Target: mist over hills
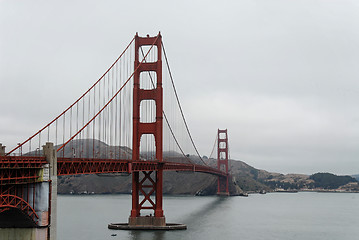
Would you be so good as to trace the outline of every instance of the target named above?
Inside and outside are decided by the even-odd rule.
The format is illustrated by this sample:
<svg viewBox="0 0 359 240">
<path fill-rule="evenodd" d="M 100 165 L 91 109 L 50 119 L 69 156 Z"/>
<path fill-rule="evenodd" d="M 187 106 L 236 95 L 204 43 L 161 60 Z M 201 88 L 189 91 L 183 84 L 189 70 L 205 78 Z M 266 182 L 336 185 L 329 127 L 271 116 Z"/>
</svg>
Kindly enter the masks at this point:
<svg viewBox="0 0 359 240">
<path fill-rule="evenodd" d="M 355 178 L 348 176 L 338 176 L 328 173 L 320 173 L 311 175 L 297 174 L 286 174 L 274 173 L 254 168 L 242 161 L 230 159 L 229 162 L 229 170 L 231 175 L 229 188 L 231 195 L 245 195 L 246 193 L 263 192 L 268 192 L 278 190 L 331 190 L 335 189 L 341 191 L 359 191 L 359 186 L 358 182 Z M 58 176 L 58 192 L 61 194 L 77 194 L 90 193 L 101 194 L 124 193 L 128 194 L 131 193 L 131 175 L 125 174 L 108 174 L 102 175 L 89 174 L 85 175 Z M 214 195 L 217 191 L 217 177 L 209 174 L 201 173 L 165 171 L 163 189 L 164 194 Z M 59 151 L 58 157 L 78 157 L 76 156 L 89 157 L 131 159 L 132 155 L 132 150 L 124 146 L 109 146 L 101 141 L 89 139 L 83 140 L 76 140 L 70 143 L 69 147 L 65 148 L 65 152 Z M 179 162 L 188 163 L 188 159 L 181 154 L 176 152 L 164 152 L 163 156 L 165 161 Z M 202 157 L 208 166 L 217 167 L 217 160 L 212 158 Z M 141 152 L 141 159 L 149 159 L 155 154 L 152 152 Z M 200 165 L 201 161 L 199 156 L 189 156 L 190 160 Z M 94 151 L 90 151 L 93 147 Z M 358 179 L 359 175 L 355 175 Z"/>
</svg>

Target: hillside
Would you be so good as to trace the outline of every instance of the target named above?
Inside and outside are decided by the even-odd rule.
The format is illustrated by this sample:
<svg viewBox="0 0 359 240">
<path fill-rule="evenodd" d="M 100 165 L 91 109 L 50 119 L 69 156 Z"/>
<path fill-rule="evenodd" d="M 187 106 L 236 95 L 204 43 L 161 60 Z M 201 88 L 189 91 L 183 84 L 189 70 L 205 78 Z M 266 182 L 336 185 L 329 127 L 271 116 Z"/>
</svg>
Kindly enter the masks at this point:
<svg viewBox="0 0 359 240">
<path fill-rule="evenodd" d="M 89 174 L 86 175 L 58 176 L 58 192 L 61 194 L 69 194 L 94 193 L 99 194 L 122 193 L 131 193 L 131 175 L 122 174 L 114 175 L 93 175 Z M 217 177 L 215 176 L 203 173 L 179 172 L 164 172 L 164 179 L 163 190 L 164 194 L 178 195 L 180 194 L 203 195 L 214 195 L 217 191 Z M 253 168 L 243 162 L 231 160 L 230 165 L 232 176 L 232 180 L 229 187 L 231 195 L 241 195 L 245 192 L 262 191 L 260 190 L 270 191 L 270 188 L 254 179 L 249 173 Z M 215 164 L 214 161 L 208 160 Z"/>
<path fill-rule="evenodd" d="M 58 176 L 58 192 L 61 194 L 71 194 L 94 193 L 98 194 L 121 193 L 131 193 L 131 175 L 121 174 L 110 174 L 94 175 L 89 174 L 86 175 Z M 202 173 L 174 172 L 164 172 L 164 194 L 174 194 L 209 195 L 216 194 L 217 190 L 217 177 L 212 175 Z M 261 183 L 253 176 L 257 174 L 258 170 L 240 161 L 230 160 L 229 165 L 230 171 L 232 175 L 229 188 L 232 195 L 241 195 L 246 192 L 261 191 L 261 190 L 270 191 L 269 187 Z M 86 157 L 92 157 L 93 151 L 86 151 L 92 147 L 96 149 L 95 154 L 101 157 L 104 153 L 113 152 L 117 157 L 121 156 L 122 159 L 130 159 L 132 154 L 128 147 L 120 146 L 109 146 L 102 142 L 97 140 L 86 139 L 84 140 L 77 140 L 70 143 L 72 147 L 65 149 L 63 157 L 71 157 L 74 153 L 81 152 Z M 181 154 L 173 152 L 164 152 L 163 158 L 167 161 L 185 162 L 187 161 Z M 206 163 L 214 167 L 217 166 L 216 159 L 204 159 Z M 190 156 L 192 162 L 199 163 L 201 162 L 199 158 L 195 156 Z M 152 155 L 152 153 L 142 153 L 141 156 Z"/>
<path fill-rule="evenodd" d="M 274 173 L 269 173 L 265 176 L 263 176 L 258 180 L 261 182 L 275 190 L 300 190 L 304 191 L 308 190 L 323 191 L 327 190 L 334 191 L 342 191 L 359 192 L 359 185 L 358 181 L 354 178 L 349 176 L 338 176 L 334 174 L 328 173 L 316 173 L 312 175 L 296 174 L 288 174 L 286 175 Z"/>
<path fill-rule="evenodd" d="M 257 169 L 240 160 L 229 160 L 229 169 L 231 176 L 229 188 L 231 195 L 242 195 L 247 193 L 260 192 L 268 192 L 278 190 L 328 190 L 351 191 L 359 191 L 359 186 L 358 181 L 351 177 L 347 176 L 337 176 L 333 174 L 325 173 L 319 173 L 311 175 L 297 174 L 284 174 L 268 172 L 264 170 Z M 98 194 L 131 193 L 131 175 L 125 174 L 107 174 L 105 175 L 84 175 L 62 176 L 58 176 L 58 192 L 61 194 L 72 194 L 93 193 Z M 164 179 L 163 190 L 164 194 L 169 194 L 176 195 L 180 194 L 203 195 L 212 195 L 217 193 L 217 177 L 212 175 L 201 173 L 179 172 L 169 172 L 164 172 Z M 132 154 L 131 149 L 121 146 L 109 146 L 102 142 L 95 140 L 78 140 L 73 142 L 73 147 L 81 148 L 85 155 L 90 144 L 95 146 L 98 154 L 112 151 L 123 159 L 130 159 Z M 187 162 L 181 154 L 173 152 L 164 152 L 164 158 L 166 161 Z M 215 167 L 217 166 L 216 159 L 210 159 L 203 157 L 208 165 Z M 197 163 L 201 162 L 197 156 L 190 156 L 192 161 Z M 65 151 L 64 156 L 69 158 L 74 151 Z M 93 153 L 89 152 L 87 156 L 91 157 Z M 143 156 L 152 153 L 144 153 Z"/>
<path fill-rule="evenodd" d="M 313 187 L 314 188 L 332 189 L 336 189 L 342 186 L 344 186 L 348 184 L 353 183 L 354 184 L 359 182 L 354 178 L 350 176 L 339 176 L 329 173 L 317 173 L 310 176 L 310 179 L 314 180 Z"/>
</svg>

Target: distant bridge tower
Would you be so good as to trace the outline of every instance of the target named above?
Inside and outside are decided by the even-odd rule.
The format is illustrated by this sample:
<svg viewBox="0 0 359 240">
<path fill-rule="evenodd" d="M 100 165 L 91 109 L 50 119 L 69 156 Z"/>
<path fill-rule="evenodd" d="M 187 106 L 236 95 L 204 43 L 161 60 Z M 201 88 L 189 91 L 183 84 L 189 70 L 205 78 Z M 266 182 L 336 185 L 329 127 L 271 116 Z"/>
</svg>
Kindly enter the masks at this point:
<svg viewBox="0 0 359 240">
<path fill-rule="evenodd" d="M 162 68 L 161 52 L 162 48 L 161 35 L 154 37 L 139 37 L 136 33 L 135 40 L 135 60 L 134 69 L 135 67 L 133 94 L 133 144 L 132 161 L 140 161 L 140 149 L 141 137 L 146 134 L 153 134 L 155 141 L 155 161 L 163 162 L 163 152 L 162 148 L 163 144 L 162 134 L 163 108 Z M 132 207 L 131 214 L 129 218 L 129 226 L 151 225 L 156 226 L 166 226 L 165 219 L 163 212 L 162 202 L 163 174 L 162 164 L 158 164 L 157 170 L 153 171 L 141 171 L 141 173 L 132 168 Z M 140 108 L 142 100 L 154 100 L 156 109 L 155 114 L 155 122 L 141 122 L 140 115 Z M 157 61 L 151 62 L 139 61 L 140 48 L 143 46 L 150 46 L 153 45 L 152 51 L 157 51 Z M 141 72 L 155 72 L 157 80 L 153 89 L 144 89 L 140 80 Z M 154 210 L 154 216 L 141 216 L 141 210 Z M 144 197 L 140 203 L 140 192 Z M 150 198 L 155 194 L 155 199 Z"/>
<path fill-rule="evenodd" d="M 228 175 L 225 177 L 218 176 L 218 186 L 217 195 L 229 195 L 229 191 L 228 184 L 229 186 L 228 165 L 228 138 L 227 129 L 223 130 L 218 129 L 218 135 L 217 140 L 218 138 L 217 145 L 217 165 L 218 169 L 226 173 Z"/>
</svg>

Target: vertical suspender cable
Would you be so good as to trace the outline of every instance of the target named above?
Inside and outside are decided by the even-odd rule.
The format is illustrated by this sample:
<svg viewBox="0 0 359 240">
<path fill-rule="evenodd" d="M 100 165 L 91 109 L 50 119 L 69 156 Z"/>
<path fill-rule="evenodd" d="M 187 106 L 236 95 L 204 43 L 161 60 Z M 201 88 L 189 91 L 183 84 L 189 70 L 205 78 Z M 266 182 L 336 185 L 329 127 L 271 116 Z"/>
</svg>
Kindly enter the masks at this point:
<svg viewBox="0 0 359 240">
<path fill-rule="evenodd" d="M 191 135 L 186 121 L 184 115 L 178 96 L 174 83 L 171 71 L 169 65 L 167 57 L 163 43 L 162 41 L 162 47 L 164 54 L 168 71 L 169 71 L 169 74 L 173 88 L 178 104 L 186 129 L 191 141 L 194 148 L 198 156 L 202 162 L 206 165 L 207 165 L 202 158 L 199 153 Z"/>
<path fill-rule="evenodd" d="M 95 146 L 96 130 L 96 120 L 95 118 L 92 124 L 92 134 L 93 150 L 93 157 L 95 157 Z M 93 98 L 93 111 L 95 115 L 96 112 L 96 90 L 94 87 Z M 105 76 L 104 77 L 105 79 Z"/>
<path fill-rule="evenodd" d="M 37 132 L 26 140 L 20 144 L 18 145 L 5 155 L 10 155 L 10 154 L 18 149 L 28 142 L 33 138 L 37 136 L 50 125 L 52 124 L 58 119 L 63 116 L 69 110 L 78 102 L 86 96 L 93 88 L 96 85 L 100 82 L 104 75 L 106 75 L 109 71 L 122 57 L 127 51 L 128 49 L 134 41 L 135 40 L 135 36 L 130 42 L 125 49 L 110 67 L 103 75 L 103 76 L 98 79 L 85 93 L 72 104 L 63 112 L 54 119 L 52 121 L 42 128 Z"/>
<path fill-rule="evenodd" d="M 193 162 L 186 156 L 186 155 L 183 150 L 178 141 L 170 124 L 165 112 L 164 111 L 163 109 L 163 115 L 167 124 L 172 135 L 179 149 L 185 158 L 185 159 L 191 163 Z M 148 84 L 152 84 L 153 89 L 154 88 L 156 87 L 153 80 L 151 75 L 149 75 L 151 83 Z M 141 52 L 144 58 L 144 53 L 142 47 L 141 48 L 140 46 Z M 144 60 L 145 62 L 147 61 L 145 60 Z"/>
</svg>

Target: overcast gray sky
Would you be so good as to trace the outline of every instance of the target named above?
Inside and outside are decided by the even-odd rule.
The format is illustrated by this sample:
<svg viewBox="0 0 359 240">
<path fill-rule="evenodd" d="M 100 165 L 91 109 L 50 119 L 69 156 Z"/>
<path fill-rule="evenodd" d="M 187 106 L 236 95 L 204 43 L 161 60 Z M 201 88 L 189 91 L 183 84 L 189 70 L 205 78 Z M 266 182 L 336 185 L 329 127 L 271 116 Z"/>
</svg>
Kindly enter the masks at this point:
<svg viewBox="0 0 359 240">
<path fill-rule="evenodd" d="M 341 174 L 359 173 L 359 114 L 358 110 L 359 94 L 359 0 L 249 0 L 227 1 L 106 1 L 54 1 L 0 0 L 0 87 L 1 91 L 0 142 L 9 146 L 23 140 L 62 111 L 99 78 L 137 32 L 141 35 L 155 35 L 161 31 L 182 105 L 194 138 L 202 155 L 209 155 L 218 128 L 227 128 L 229 132 L 231 158 L 242 160 L 256 168 L 285 173 L 312 173 L 320 171 Z"/>
</svg>

